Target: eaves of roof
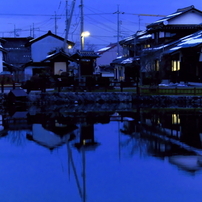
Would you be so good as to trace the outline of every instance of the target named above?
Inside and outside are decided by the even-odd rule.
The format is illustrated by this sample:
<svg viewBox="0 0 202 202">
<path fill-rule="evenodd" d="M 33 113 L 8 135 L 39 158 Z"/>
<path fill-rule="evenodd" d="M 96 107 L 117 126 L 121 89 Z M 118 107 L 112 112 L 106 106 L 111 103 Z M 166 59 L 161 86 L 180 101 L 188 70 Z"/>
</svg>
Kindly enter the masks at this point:
<svg viewBox="0 0 202 202">
<path fill-rule="evenodd" d="M 62 41 L 66 40 L 65 39 L 59 36 L 54 34 L 50 31 L 47 32 L 47 33 L 37 38 L 31 40 L 25 45 L 28 46 L 44 38 L 48 36 L 51 36 L 58 39 Z M 67 39 L 67 43 L 72 45 L 76 44 L 75 43 L 68 40 Z"/>
<path fill-rule="evenodd" d="M 49 67 L 50 66 L 50 62 L 35 62 L 31 61 L 23 65 L 23 68 L 26 68 L 28 66 L 37 66 L 35 67 L 45 66 Z"/>
<path fill-rule="evenodd" d="M 0 47 L 0 51 L 4 52 L 6 52 L 4 53 L 9 52 L 1 46 Z"/>
<path fill-rule="evenodd" d="M 135 35 L 132 35 L 124 39 L 119 42 L 121 44 L 131 43 L 131 41 L 134 41 L 135 37 Z"/>
</svg>

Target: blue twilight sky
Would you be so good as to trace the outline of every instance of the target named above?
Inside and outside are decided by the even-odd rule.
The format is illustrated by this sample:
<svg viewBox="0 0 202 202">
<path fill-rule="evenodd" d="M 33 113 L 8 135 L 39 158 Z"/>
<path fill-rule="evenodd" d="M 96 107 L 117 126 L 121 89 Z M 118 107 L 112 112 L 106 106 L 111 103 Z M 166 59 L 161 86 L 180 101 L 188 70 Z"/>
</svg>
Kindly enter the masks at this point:
<svg viewBox="0 0 202 202">
<path fill-rule="evenodd" d="M 85 42 L 88 43 L 93 44 L 98 47 L 103 47 L 109 44 L 117 41 L 118 16 L 115 12 L 119 9 L 121 14 L 119 15 L 120 31 L 120 39 L 122 39 L 133 34 L 138 30 L 144 30 L 146 25 L 157 20 L 162 17 L 148 16 L 140 16 L 137 14 L 167 15 L 176 11 L 177 9 L 193 5 L 198 9 L 202 11 L 202 5 L 200 0 L 181 0 L 177 1 L 175 0 L 163 1 L 158 0 L 154 1 L 142 0 L 138 1 L 130 0 L 118 0 L 114 1 L 106 0 L 83 0 L 84 6 L 84 29 L 90 32 L 91 36 L 87 38 Z M 0 37 L 10 37 L 17 36 L 21 37 L 32 36 L 37 37 L 45 33 L 49 30 L 63 37 L 65 36 L 65 29 L 66 1 L 69 5 L 67 10 L 70 10 L 72 0 L 54 0 L 50 1 L 44 0 L 36 0 L 32 1 L 22 0 L 7 0 L 1 2 L 0 13 Z M 80 8 L 79 10 L 80 0 L 76 0 L 76 3 L 69 36 L 69 40 L 76 42 L 79 42 L 80 27 Z"/>
</svg>

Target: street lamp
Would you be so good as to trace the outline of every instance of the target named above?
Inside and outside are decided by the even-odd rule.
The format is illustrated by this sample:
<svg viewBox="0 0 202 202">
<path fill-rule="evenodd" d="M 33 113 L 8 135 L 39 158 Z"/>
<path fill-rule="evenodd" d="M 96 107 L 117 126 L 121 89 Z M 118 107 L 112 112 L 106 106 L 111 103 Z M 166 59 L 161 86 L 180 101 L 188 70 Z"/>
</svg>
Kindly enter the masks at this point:
<svg viewBox="0 0 202 202">
<path fill-rule="evenodd" d="M 82 32 L 81 35 L 81 50 L 84 50 L 84 38 L 90 36 L 90 32 L 86 31 L 84 32 Z"/>
</svg>

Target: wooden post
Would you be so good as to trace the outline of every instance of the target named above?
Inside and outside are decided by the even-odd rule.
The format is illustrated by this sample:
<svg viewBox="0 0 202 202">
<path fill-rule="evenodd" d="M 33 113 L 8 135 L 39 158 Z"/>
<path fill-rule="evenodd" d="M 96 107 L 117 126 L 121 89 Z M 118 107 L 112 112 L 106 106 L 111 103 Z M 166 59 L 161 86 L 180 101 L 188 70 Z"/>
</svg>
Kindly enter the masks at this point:
<svg viewBox="0 0 202 202">
<path fill-rule="evenodd" d="M 107 92 L 107 83 L 105 81 L 104 84 L 105 92 Z"/>
<path fill-rule="evenodd" d="M 123 81 L 120 81 L 120 87 L 122 93 L 123 91 Z"/>
<path fill-rule="evenodd" d="M 2 78 L 1 85 L 1 92 L 4 93 L 4 80 Z"/>
<path fill-rule="evenodd" d="M 13 84 L 13 91 L 15 88 L 15 82 L 11 83 Z"/>
<path fill-rule="evenodd" d="M 175 95 L 177 95 L 177 87 L 175 87 Z"/>
</svg>

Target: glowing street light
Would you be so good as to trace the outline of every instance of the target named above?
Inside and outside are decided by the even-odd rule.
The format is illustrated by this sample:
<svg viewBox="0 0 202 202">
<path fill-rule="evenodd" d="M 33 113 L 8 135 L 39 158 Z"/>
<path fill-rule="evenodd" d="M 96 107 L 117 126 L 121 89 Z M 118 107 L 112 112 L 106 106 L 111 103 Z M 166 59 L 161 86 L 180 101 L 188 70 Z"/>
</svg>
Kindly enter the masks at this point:
<svg viewBox="0 0 202 202">
<path fill-rule="evenodd" d="M 82 32 L 81 35 L 81 50 L 84 50 L 84 38 L 90 36 L 90 32 L 86 31 L 84 32 Z"/>
</svg>

